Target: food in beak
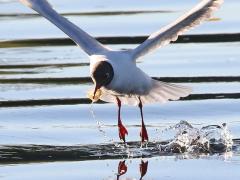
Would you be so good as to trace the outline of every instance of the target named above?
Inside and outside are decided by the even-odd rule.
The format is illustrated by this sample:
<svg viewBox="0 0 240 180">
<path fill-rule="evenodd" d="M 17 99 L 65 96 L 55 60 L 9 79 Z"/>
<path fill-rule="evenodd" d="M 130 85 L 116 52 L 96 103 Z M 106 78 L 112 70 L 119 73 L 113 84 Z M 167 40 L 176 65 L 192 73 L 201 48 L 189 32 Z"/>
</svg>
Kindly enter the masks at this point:
<svg viewBox="0 0 240 180">
<path fill-rule="evenodd" d="M 94 102 L 98 101 L 101 96 L 102 93 L 100 89 L 96 87 L 95 88 L 94 90 L 90 90 L 87 95 L 89 99 L 93 100 L 91 101 Z"/>
</svg>

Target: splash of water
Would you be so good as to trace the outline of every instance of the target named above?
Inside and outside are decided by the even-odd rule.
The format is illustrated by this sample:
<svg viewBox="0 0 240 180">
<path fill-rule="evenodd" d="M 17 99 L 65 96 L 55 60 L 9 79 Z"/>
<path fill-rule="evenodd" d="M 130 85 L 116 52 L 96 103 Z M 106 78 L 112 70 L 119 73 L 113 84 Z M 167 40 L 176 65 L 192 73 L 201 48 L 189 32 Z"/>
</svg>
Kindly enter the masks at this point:
<svg viewBox="0 0 240 180">
<path fill-rule="evenodd" d="M 106 126 L 100 121 L 96 118 L 96 115 L 94 111 L 94 107 L 93 106 L 94 102 L 93 100 L 90 106 L 90 111 L 93 119 L 96 123 L 97 124 L 97 128 L 100 133 L 104 138 L 104 141 L 107 143 L 113 143 L 116 148 L 119 148 L 123 150 L 121 151 L 127 152 L 128 155 L 132 154 L 131 153 L 130 149 L 129 148 L 128 144 L 114 142 L 114 140 L 108 137 L 106 131 L 102 128 Z"/>
<path fill-rule="evenodd" d="M 211 125 L 203 127 L 200 132 L 202 138 L 200 139 L 202 144 L 206 144 L 207 148 L 210 152 L 229 151 L 230 151 L 233 145 L 232 134 L 231 136 L 230 132 L 227 127 L 226 123 L 223 123 L 221 126 L 217 125 Z"/>
<path fill-rule="evenodd" d="M 100 133 L 104 138 L 105 141 L 108 142 L 112 142 L 113 140 L 108 138 L 106 133 L 107 132 L 103 130 L 104 124 L 99 121 L 96 117 L 93 106 L 94 101 L 92 101 L 92 103 L 90 105 L 90 111 L 94 121 L 96 122 L 97 126 L 97 128 Z"/>
<path fill-rule="evenodd" d="M 221 125 L 211 125 L 205 126 L 199 129 L 194 127 L 189 123 L 186 121 L 181 121 L 181 122 L 169 128 L 163 132 L 168 133 L 168 131 L 172 131 L 175 132 L 174 137 L 170 140 L 168 140 L 168 143 L 163 145 L 161 143 L 159 146 L 160 151 L 170 152 L 177 153 L 191 152 L 196 153 L 210 153 L 225 152 L 230 151 L 233 145 L 233 141 L 230 132 L 227 128 L 226 123 L 225 123 Z"/>
<path fill-rule="evenodd" d="M 103 137 L 105 142 L 109 143 L 113 143 L 118 150 L 122 150 L 117 154 L 121 153 L 126 154 L 129 158 L 132 157 L 151 156 L 153 150 L 155 154 L 156 149 L 161 152 L 168 153 L 183 153 L 187 152 L 194 153 L 218 153 L 227 152 L 231 150 L 233 145 L 233 141 L 230 132 L 227 127 L 226 122 L 221 125 L 210 125 L 199 128 L 193 127 L 189 122 L 185 121 L 181 121 L 173 126 L 170 127 L 162 131 L 160 136 L 164 137 L 167 134 L 172 134 L 172 137 L 168 139 L 162 139 L 162 141 L 154 141 L 155 146 L 148 147 L 148 143 L 144 146 L 141 144 L 136 143 L 134 146 L 128 144 L 118 143 L 108 137 L 106 131 L 103 130 L 104 124 L 97 119 L 93 107 L 93 101 L 90 107 L 90 111 L 92 115 L 94 121 L 96 122 L 98 130 Z"/>
</svg>

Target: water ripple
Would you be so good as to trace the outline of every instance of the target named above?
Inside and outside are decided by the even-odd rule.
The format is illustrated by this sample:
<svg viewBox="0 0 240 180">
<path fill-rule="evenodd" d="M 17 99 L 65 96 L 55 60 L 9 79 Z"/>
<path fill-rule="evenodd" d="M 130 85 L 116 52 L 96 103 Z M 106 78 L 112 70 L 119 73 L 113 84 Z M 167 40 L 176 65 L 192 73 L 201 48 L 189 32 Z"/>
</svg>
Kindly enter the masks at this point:
<svg viewBox="0 0 240 180">
<path fill-rule="evenodd" d="M 173 130 L 175 133 L 173 139 L 159 142 L 155 141 L 143 145 L 139 142 L 129 142 L 126 144 L 113 142 L 106 144 L 95 144 L 83 145 L 65 146 L 43 145 L 4 145 L 0 146 L 0 163 L 15 163 L 55 161 L 83 161 L 87 160 L 110 159 L 135 158 L 145 158 L 163 156 L 183 155 L 196 158 L 208 154 L 220 154 L 228 152 L 232 152 L 239 155 L 240 147 L 240 139 L 232 139 L 231 135 L 226 126 L 226 124 L 220 125 L 211 125 L 203 127 L 199 129 L 193 127 L 192 125 L 185 121 L 181 121 L 181 122 L 165 130 L 164 133 L 168 133 Z"/>
</svg>

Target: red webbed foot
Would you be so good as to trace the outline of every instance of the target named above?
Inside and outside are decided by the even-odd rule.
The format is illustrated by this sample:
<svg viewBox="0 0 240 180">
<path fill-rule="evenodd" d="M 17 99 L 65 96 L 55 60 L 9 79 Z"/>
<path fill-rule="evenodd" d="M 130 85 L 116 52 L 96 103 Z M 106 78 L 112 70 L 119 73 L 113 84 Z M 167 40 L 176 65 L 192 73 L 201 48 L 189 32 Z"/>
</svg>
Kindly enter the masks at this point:
<svg viewBox="0 0 240 180">
<path fill-rule="evenodd" d="M 128 135 L 128 132 L 124 125 L 123 125 L 121 121 L 118 123 L 119 132 L 119 136 L 120 140 L 123 140 L 125 144 L 126 140 L 125 142 L 125 136 Z"/>
</svg>

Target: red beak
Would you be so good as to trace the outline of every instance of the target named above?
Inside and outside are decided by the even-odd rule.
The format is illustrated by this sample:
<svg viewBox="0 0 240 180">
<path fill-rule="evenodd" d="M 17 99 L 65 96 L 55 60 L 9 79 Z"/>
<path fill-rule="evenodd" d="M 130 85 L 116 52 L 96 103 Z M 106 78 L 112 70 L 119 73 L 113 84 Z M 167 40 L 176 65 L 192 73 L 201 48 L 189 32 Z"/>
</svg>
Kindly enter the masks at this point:
<svg viewBox="0 0 240 180">
<path fill-rule="evenodd" d="M 95 96 L 98 89 L 100 89 L 100 87 L 97 83 L 95 86 L 93 97 L 94 100 L 95 98 Z"/>
</svg>

